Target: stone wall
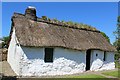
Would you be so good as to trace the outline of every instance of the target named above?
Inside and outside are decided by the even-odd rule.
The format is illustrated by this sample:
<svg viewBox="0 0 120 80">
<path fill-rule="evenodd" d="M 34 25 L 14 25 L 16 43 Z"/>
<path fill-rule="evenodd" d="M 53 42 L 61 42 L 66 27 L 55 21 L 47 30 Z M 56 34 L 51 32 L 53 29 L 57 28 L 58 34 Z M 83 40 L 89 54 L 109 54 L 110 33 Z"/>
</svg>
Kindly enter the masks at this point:
<svg viewBox="0 0 120 80">
<path fill-rule="evenodd" d="M 1 48 L 0 51 L 0 61 L 6 61 L 7 59 L 7 54 L 8 50 L 5 48 Z"/>
</svg>

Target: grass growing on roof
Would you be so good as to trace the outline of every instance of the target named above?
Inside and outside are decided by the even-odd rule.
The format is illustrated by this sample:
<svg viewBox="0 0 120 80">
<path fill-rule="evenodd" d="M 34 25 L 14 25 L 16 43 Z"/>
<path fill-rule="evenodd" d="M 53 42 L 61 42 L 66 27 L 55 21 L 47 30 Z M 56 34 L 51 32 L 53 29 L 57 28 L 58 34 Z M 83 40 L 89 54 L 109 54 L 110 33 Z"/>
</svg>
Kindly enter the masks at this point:
<svg viewBox="0 0 120 80">
<path fill-rule="evenodd" d="M 54 23 L 58 24 L 60 22 L 65 25 L 72 26 L 74 28 L 78 28 L 79 29 L 80 28 L 90 30 L 96 31 L 97 29 L 96 28 L 86 24 L 73 22 L 74 21 L 70 21 L 66 22 L 68 21 L 62 21 L 64 20 L 60 21 L 56 19 L 57 18 L 51 19 L 46 16 L 42 16 L 42 18 L 40 18 L 51 23 Z"/>
</svg>

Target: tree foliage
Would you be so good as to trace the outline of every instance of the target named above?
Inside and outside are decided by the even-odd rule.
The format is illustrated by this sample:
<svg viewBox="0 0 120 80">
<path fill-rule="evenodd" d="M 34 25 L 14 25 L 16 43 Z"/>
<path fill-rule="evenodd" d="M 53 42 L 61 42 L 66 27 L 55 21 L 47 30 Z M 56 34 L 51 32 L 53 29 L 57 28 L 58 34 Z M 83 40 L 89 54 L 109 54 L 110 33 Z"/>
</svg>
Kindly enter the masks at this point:
<svg viewBox="0 0 120 80">
<path fill-rule="evenodd" d="M 117 22 L 118 22 L 116 30 L 114 33 L 116 36 L 116 40 L 113 44 L 116 48 L 119 53 L 120 53 L 120 16 L 118 16 Z"/>
<path fill-rule="evenodd" d="M 115 37 L 116 35 L 116 41 L 112 44 L 116 47 L 118 54 L 115 55 L 115 60 L 118 60 L 120 57 L 120 16 L 118 16 L 117 21 L 118 22 L 117 25 L 116 31 L 114 31 Z"/>
<path fill-rule="evenodd" d="M 2 38 L 3 43 L 2 44 L 2 48 L 8 48 L 8 44 L 10 37 L 8 36 Z"/>
</svg>

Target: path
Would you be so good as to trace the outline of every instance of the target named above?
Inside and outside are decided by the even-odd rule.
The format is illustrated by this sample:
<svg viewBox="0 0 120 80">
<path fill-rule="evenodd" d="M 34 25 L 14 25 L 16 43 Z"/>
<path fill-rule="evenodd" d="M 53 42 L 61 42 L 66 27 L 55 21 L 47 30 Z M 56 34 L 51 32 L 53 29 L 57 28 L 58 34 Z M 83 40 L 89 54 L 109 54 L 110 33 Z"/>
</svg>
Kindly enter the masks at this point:
<svg viewBox="0 0 120 80">
<path fill-rule="evenodd" d="M 97 71 L 92 73 L 95 74 L 103 76 L 107 78 L 118 78 L 116 77 L 110 76 L 102 74 L 104 72 L 109 72 L 107 71 Z M 116 71 L 118 69 L 113 69 L 115 70 L 110 70 L 112 71 Z"/>
<path fill-rule="evenodd" d="M 99 71 L 88 71 L 84 72 L 81 74 L 82 73 L 74 74 L 72 75 L 75 76 L 81 76 L 87 74 L 91 74 L 100 75 L 107 78 L 117 78 L 119 77 L 115 77 L 102 74 L 104 72 L 117 71 L 119 70 L 117 68 L 112 70 Z"/>
<path fill-rule="evenodd" d="M 7 61 L 4 61 L 0 62 L 0 68 L 1 66 L 0 73 L 3 73 L 5 77 L 6 76 L 16 76 L 16 75 L 12 69 L 11 68 L 8 62 Z"/>
</svg>

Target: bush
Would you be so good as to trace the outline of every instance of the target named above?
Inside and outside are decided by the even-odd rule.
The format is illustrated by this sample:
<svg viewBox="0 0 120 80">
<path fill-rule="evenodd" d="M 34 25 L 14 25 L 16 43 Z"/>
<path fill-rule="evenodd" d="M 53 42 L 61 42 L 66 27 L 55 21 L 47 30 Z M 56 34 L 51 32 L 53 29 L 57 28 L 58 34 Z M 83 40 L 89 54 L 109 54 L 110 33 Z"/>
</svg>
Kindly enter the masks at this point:
<svg viewBox="0 0 120 80">
<path fill-rule="evenodd" d="M 5 36 L 7 37 L 3 37 L 2 42 L 3 40 L 2 47 L 3 48 L 8 48 L 8 44 L 10 39 L 10 36 Z"/>
</svg>

